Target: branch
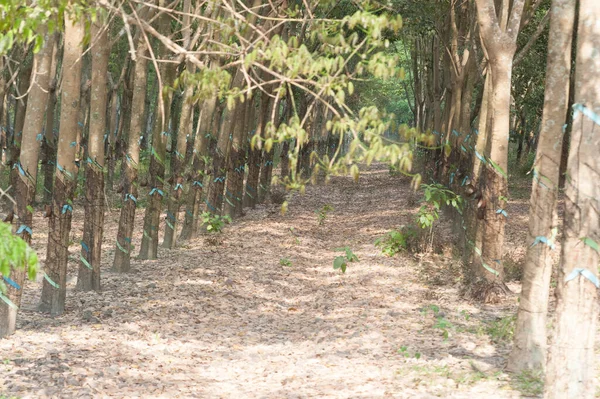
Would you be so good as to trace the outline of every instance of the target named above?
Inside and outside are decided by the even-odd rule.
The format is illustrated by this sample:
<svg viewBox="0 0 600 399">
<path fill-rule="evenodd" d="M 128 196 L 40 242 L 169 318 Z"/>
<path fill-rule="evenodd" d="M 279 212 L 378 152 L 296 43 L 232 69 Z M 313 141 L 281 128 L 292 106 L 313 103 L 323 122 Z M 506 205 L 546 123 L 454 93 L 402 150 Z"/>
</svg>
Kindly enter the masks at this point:
<svg viewBox="0 0 600 399">
<path fill-rule="evenodd" d="M 513 67 L 516 66 L 524 59 L 528 52 L 535 43 L 539 37 L 543 32 L 550 19 L 550 13 L 551 12 L 547 11 L 544 17 L 538 26 L 534 33 L 529 39 L 525 46 L 518 52 L 514 59 L 513 63 Z"/>
</svg>

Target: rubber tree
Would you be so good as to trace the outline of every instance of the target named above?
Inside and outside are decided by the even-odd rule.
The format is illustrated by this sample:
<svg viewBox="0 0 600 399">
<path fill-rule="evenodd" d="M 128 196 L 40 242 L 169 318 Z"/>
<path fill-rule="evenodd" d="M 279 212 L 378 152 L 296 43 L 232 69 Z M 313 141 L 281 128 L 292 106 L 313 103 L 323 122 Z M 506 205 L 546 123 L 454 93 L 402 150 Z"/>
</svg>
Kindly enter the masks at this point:
<svg viewBox="0 0 600 399">
<path fill-rule="evenodd" d="M 261 203 L 266 200 L 270 192 L 274 162 L 274 148 L 264 148 L 263 153 L 263 159 L 264 161 L 261 166 L 258 191 L 258 202 Z M 275 124 L 275 128 L 277 128 L 286 115 L 287 101 L 283 99 L 284 106 L 280 110 L 281 99 L 278 95 L 274 100 L 270 102 L 269 117 L 268 121 L 266 122 L 265 129 L 271 124 Z"/>
<path fill-rule="evenodd" d="M 13 127 L 12 131 L 9 130 L 7 142 L 7 163 L 10 170 L 10 181 L 13 188 L 16 184 L 18 172 L 15 166 L 19 159 L 22 142 L 22 136 L 28 99 L 29 99 L 28 92 L 32 71 L 33 63 L 29 58 L 26 52 L 21 56 L 25 58 L 21 66 L 18 77 L 18 83 L 15 87 L 15 107 Z"/>
<path fill-rule="evenodd" d="M 5 166 L 2 161 L 3 159 L 3 152 L 6 144 L 7 124 L 5 118 L 6 113 L 5 112 L 6 83 L 5 75 L 4 73 L 0 73 L 0 173 L 2 173 Z M 0 56 L 0 70 L 4 70 L 4 56 Z"/>
<path fill-rule="evenodd" d="M 147 48 L 141 35 L 138 39 L 133 69 L 133 89 L 131 105 L 132 110 L 129 125 L 129 133 L 123 163 L 122 185 L 124 196 L 120 215 L 115 254 L 112 270 L 118 272 L 129 272 L 131 265 L 131 252 L 132 248 L 131 241 L 134 228 L 135 214 L 138 198 L 138 190 L 137 186 L 140 158 L 140 138 L 143 134 L 144 124 L 143 112 L 146 94 L 147 80 Z"/>
<path fill-rule="evenodd" d="M 56 114 L 58 78 L 57 74 L 58 68 L 58 51 L 62 38 L 61 34 L 55 33 L 53 39 L 55 43 L 50 78 L 51 78 L 48 89 L 48 104 L 46 108 L 46 116 L 42 143 L 41 144 L 41 160 L 43 175 L 43 200 L 45 204 L 50 204 L 52 200 L 52 195 L 54 183 L 54 175 L 56 159 L 56 149 L 57 137 L 55 127 L 55 120 Z"/>
<path fill-rule="evenodd" d="M 200 118 L 197 129 L 194 145 L 191 164 L 191 170 L 188 171 L 188 180 L 192 183 L 187 192 L 185 217 L 181 234 L 179 240 L 188 240 L 197 236 L 199 225 L 200 213 L 203 208 L 201 200 L 204 189 L 204 179 L 206 164 L 206 157 L 208 154 L 208 146 L 211 133 L 211 122 L 215 113 L 217 102 L 217 97 L 213 96 L 202 103 Z"/>
<path fill-rule="evenodd" d="M 263 151 L 255 146 L 255 147 L 249 149 L 248 164 L 248 176 L 245 188 L 244 206 L 254 208 L 258 200 L 258 189 L 261 166 L 263 159 Z M 258 119 L 255 133 L 262 136 L 264 133 L 264 128 L 266 124 L 268 116 L 267 114 L 273 101 L 271 97 L 266 94 L 262 94 L 260 101 L 260 107 L 258 111 Z"/>
<path fill-rule="evenodd" d="M 226 182 L 224 200 L 224 214 L 233 218 L 237 212 L 236 210 L 242 206 L 242 197 L 237 191 L 238 182 L 244 180 L 244 167 L 245 163 L 244 154 L 245 145 L 244 140 L 245 121 L 253 102 L 249 100 L 236 106 L 236 114 L 233 131 L 226 164 L 227 165 L 226 174 L 227 178 Z"/>
<path fill-rule="evenodd" d="M 236 173 L 236 178 L 233 183 L 232 190 L 236 199 L 233 216 L 235 217 L 239 217 L 243 215 L 244 185 L 244 180 L 247 168 L 247 156 L 249 149 L 249 136 L 253 135 L 255 131 L 255 127 L 256 105 L 254 99 L 249 101 L 248 101 L 242 130 L 240 158 L 237 171 L 234 167 L 234 173 Z"/>
<path fill-rule="evenodd" d="M 533 179 L 529 210 L 528 244 L 514 338 L 514 344 L 508 360 L 508 367 L 511 371 L 518 372 L 528 369 L 541 370 L 545 367 L 547 354 L 547 318 L 550 282 L 553 264 L 551 252 L 555 245 L 558 229 L 557 203 L 558 199 L 559 172 L 562 152 L 563 134 L 568 108 L 571 64 L 571 50 L 576 0 L 553 0 L 551 8 L 550 32 L 549 32 L 543 116 L 536 157 L 533 168 Z"/>
<path fill-rule="evenodd" d="M 184 90 L 180 115 L 180 121 L 177 136 L 176 147 L 172 152 L 173 166 L 170 179 L 171 183 L 168 199 L 168 206 L 165 227 L 165 233 L 163 241 L 163 247 L 168 248 L 174 248 L 176 243 L 175 238 L 178 224 L 179 216 L 180 203 L 184 193 L 184 176 L 186 147 L 187 143 L 186 138 L 192 136 L 193 93 L 193 85 L 187 85 Z M 187 64 L 188 70 L 193 74 L 194 67 L 192 64 Z"/>
<path fill-rule="evenodd" d="M 168 63 L 162 62 L 156 72 L 162 78 L 162 92 L 157 93 L 163 106 L 156 112 L 154 125 L 152 129 L 151 155 L 149 168 L 150 180 L 150 189 L 147 206 L 145 211 L 142 241 L 139 254 L 139 259 L 156 259 L 158 254 L 160 216 L 162 208 L 162 202 L 164 195 L 164 182 L 166 166 L 166 143 L 171 134 L 169 123 L 171 111 L 171 103 L 173 99 L 173 92 L 172 88 L 176 75 L 176 67 L 180 62 Z M 167 13 L 163 13 L 158 18 L 158 31 L 166 35 L 170 35 L 171 27 L 171 16 Z M 164 45 L 160 44 L 155 56 L 159 59 L 165 58 L 167 54 L 167 49 Z M 165 2 L 159 2 L 163 7 Z"/>
<path fill-rule="evenodd" d="M 76 157 L 76 140 L 79 128 L 78 123 L 80 93 L 82 44 L 84 36 L 84 24 L 80 21 L 66 17 L 65 23 L 63 65 L 63 74 L 61 96 L 60 131 L 57 148 L 56 174 L 49 225 L 47 252 L 41 300 L 39 307 L 41 311 L 57 315 L 62 314 L 65 308 L 67 267 L 69 239 L 73 208 L 73 196 L 76 185 L 77 167 L 75 163 Z"/>
<path fill-rule="evenodd" d="M 26 243 L 30 245 L 33 232 L 32 215 L 32 207 L 35 197 L 35 186 L 38 168 L 39 150 L 48 95 L 48 87 L 51 75 L 52 53 L 54 42 L 48 35 L 46 26 L 41 26 L 39 34 L 43 37 L 44 43 L 38 53 L 34 56 L 36 68 L 31 77 L 31 88 L 29 92 L 23 127 L 22 146 L 19 159 L 14 166 L 18 171 L 15 181 L 15 196 L 18 220 L 17 227 L 17 233 Z M 6 296 L 15 306 L 10 306 L 4 302 L 0 303 L 0 338 L 4 337 L 13 333 L 16 326 L 17 309 L 20 305 L 23 285 L 25 281 L 26 268 L 12 268 Z"/>
<path fill-rule="evenodd" d="M 223 110 L 223 121 L 220 127 L 218 136 L 216 149 L 212 155 L 212 170 L 211 177 L 206 204 L 206 211 L 212 214 L 221 215 L 224 198 L 223 193 L 224 191 L 227 167 L 227 156 L 229 151 L 232 134 L 236 119 L 236 114 L 239 108 L 235 103 L 230 108 L 228 107 Z M 242 73 L 236 73 L 232 83 L 232 87 L 239 87 L 242 83 L 243 77 Z"/>
<path fill-rule="evenodd" d="M 482 44 L 488 60 L 488 71 L 491 75 L 490 99 L 488 113 L 493 113 L 491 119 L 493 123 L 489 127 L 489 137 L 483 174 L 483 198 L 485 202 L 483 226 L 483 247 L 479 250 L 481 254 L 474 263 L 473 273 L 480 278 L 480 287 L 474 291 L 475 295 L 486 301 L 497 295 L 506 292 L 503 282 L 504 270 L 502 261 L 504 246 L 504 233 L 507 215 L 505 208 L 508 191 L 507 176 L 510 115 L 512 62 L 516 49 L 516 41 L 520 26 L 525 0 L 502 1 L 499 18 L 494 0 L 476 0 L 478 20 Z"/>
<path fill-rule="evenodd" d="M 600 175 L 600 158 L 597 153 L 600 146 L 599 126 L 600 122 L 600 60 L 598 54 L 598 44 L 600 40 L 600 3 L 593 0 L 580 0 L 575 75 L 575 87 L 573 123 L 565 187 L 565 210 L 561 257 L 557 280 L 556 295 L 557 299 L 555 329 L 546 374 L 545 397 L 549 399 L 568 398 L 594 398 L 596 394 L 595 379 L 595 342 L 598 320 L 598 266 L 600 262 L 600 185 L 598 179 Z"/>
<path fill-rule="evenodd" d="M 85 169 L 85 206 L 84 227 L 77 284 L 77 288 L 86 291 L 92 290 L 100 292 L 101 286 L 100 277 L 101 255 L 104 220 L 104 174 L 105 170 L 104 139 L 107 129 L 108 77 L 108 67 L 110 51 L 107 30 L 97 21 L 91 25 L 92 45 L 91 51 L 92 61 L 90 111 L 90 123 L 87 144 L 87 157 L 84 161 Z"/>
</svg>

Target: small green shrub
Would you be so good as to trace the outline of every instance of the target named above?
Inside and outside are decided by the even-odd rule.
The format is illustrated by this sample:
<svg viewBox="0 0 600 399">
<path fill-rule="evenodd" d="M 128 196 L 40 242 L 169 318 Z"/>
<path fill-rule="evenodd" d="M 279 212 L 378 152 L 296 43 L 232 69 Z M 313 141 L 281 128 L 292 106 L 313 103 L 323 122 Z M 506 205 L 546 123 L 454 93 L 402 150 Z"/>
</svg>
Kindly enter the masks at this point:
<svg viewBox="0 0 600 399">
<path fill-rule="evenodd" d="M 282 257 L 284 258 L 280 258 L 279 263 L 281 266 L 290 267 L 292 266 L 292 263 L 290 259 L 286 257 Z"/>
<path fill-rule="evenodd" d="M 220 233 L 225 225 L 232 222 L 231 217 L 227 215 L 223 216 L 212 214 L 209 212 L 205 212 L 201 215 L 204 226 L 206 224 L 206 230 L 210 233 Z"/>
<path fill-rule="evenodd" d="M 34 280 L 38 270 L 38 257 L 34 250 L 21 238 L 12 234 L 11 225 L 0 221 L 0 272 L 4 277 L 4 281 L 0 279 L 0 294 L 5 293 L 7 289 L 5 282 L 14 284 L 10 278 L 11 270 L 11 266 L 18 269 L 26 269 L 29 279 Z M 1 298 L 6 301 L 9 298 Z"/>
<path fill-rule="evenodd" d="M 374 246 L 379 247 L 384 255 L 391 257 L 399 253 L 410 249 L 414 241 L 417 237 L 417 234 L 414 228 L 410 226 L 403 226 L 399 229 L 390 231 L 384 236 L 376 240 Z"/>
<path fill-rule="evenodd" d="M 397 353 L 405 357 L 406 358 L 414 357 L 416 359 L 420 359 L 421 355 L 421 353 L 420 352 L 416 352 L 412 355 L 409 353 L 408 348 L 407 346 L 402 346 L 399 350 L 398 348 Z"/>
<path fill-rule="evenodd" d="M 511 342 L 513 338 L 515 326 L 516 319 L 516 315 L 511 315 L 496 320 L 492 322 L 488 323 L 486 331 L 490 337 L 492 341 L 496 343 L 505 342 Z"/>
<path fill-rule="evenodd" d="M 343 248 L 339 248 L 335 251 L 344 251 L 345 255 L 336 257 L 333 262 L 333 267 L 335 270 L 340 269 L 344 274 L 349 262 L 359 261 L 358 257 L 357 257 L 348 246 Z"/>
<path fill-rule="evenodd" d="M 464 200 L 461 196 L 446 188 L 441 184 L 438 183 L 430 185 L 425 184 L 421 185 L 424 191 L 423 204 L 418 212 L 416 222 L 423 229 L 431 228 L 434 222 L 439 219 L 439 212 L 443 204 L 451 206 L 457 210 L 459 214 L 462 214 L 462 209 Z"/>
<path fill-rule="evenodd" d="M 329 205 L 331 204 L 326 204 L 321 207 L 321 208 L 314 211 L 317 215 L 318 221 L 318 225 L 322 225 L 327 217 L 327 213 L 334 210 L 333 206 Z"/>
</svg>

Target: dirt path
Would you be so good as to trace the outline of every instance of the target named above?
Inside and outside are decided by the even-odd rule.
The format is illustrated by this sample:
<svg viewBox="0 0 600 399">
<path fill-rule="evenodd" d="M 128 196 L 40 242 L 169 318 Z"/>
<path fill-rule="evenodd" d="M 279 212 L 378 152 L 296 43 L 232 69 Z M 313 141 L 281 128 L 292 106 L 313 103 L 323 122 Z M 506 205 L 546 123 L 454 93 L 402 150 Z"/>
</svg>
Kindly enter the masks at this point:
<svg viewBox="0 0 600 399">
<path fill-rule="evenodd" d="M 102 294 L 68 291 L 66 314 L 55 319 L 34 312 L 41 286 L 39 282 L 27 286 L 17 334 L 0 342 L 0 396 L 76 398 L 84 397 L 149 398 L 516 398 L 520 396 L 501 369 L 506 355 L 506 346 L 493 344 L 488 333 L 492 321 L 510 306 L 476 307 L 458 297 L 451 261 L 420 262 L 413 256 L 384 257 L 372 243 L 387 231 L 409 221 L 409 215 L 416 209 L 408 181 L 390 177 L 384 167 L 375 167 L 362 175 L 359 186 L 347 178 L 334 178 L 329 186 L 309 187 L 305 195 L 291 198 L 288 214 L 281 216 L 276 206 L 261 206 L 227 229 L 221 245 L 209 245 L 201 239 L 175 251 L 161 251 L 158 261 L 133 261 L 134 273 L 119 275 L 110 272 L 119 211 L 107 215 L 105 268 Z M 345 276 L 331 268 L 336 248 L 349 246 L 361 261 L 350 264 Z M 445 285 L 433 286 L 428 278 L 427 263 L 442 274 Z M 314 211 L 327 203 L 334 207 L 320 227 Z M 77 214 L 72 242 L 78 243 L 83 215 Z M 40 231 L 33 239 L 43 258 L 45 237 Z M 79 255 L 76 243 L 71 247 L 73 257 Z M 291 265 L 280 265 L 281 258 L 289 259 Z M 35 225 L 46 226 L 40 218 Z"/>
</svg>

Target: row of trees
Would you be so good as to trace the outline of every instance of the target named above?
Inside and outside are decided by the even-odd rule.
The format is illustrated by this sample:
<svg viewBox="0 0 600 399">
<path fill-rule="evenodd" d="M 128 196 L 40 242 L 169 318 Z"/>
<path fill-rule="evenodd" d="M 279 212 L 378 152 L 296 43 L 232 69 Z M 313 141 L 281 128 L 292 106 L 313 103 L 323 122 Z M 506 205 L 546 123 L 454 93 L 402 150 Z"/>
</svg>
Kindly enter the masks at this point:
<svg viewBox="0 0 600 399">
<path fill-rule="evenodd" d="M 160 217 L 166 204 L 163 247 L 172 248 L 177 244 L 176 233 L 181 225 L 180 242 L 197 236 L 202 220 L 241 216 L 243 206 L 253 206 L 266 197 L 270 189 L 275 152 L 282 158 L 280 182 L 290 189 L 302 190 L 313 175 L 347 170 L 352 163 L 351 155 L 342 158 L 340 144 L 352 139 L 354 159 L 398 159 L 410 156 L 405 143 L 382 149 L 380 134 L 389 127 L 391 121 L 373 107 L 354 112 L 346 105 L 345 98 L 353 94 L 353 80 L 362 77 L 388 78 L 397 72 L 396 57 L 385 52 L 390 36 L 399 32 L 401 17 L 373 11 L 371 5 L 316 3 L 307 8 L 302 2 L 169 1 L 130 2 L 122 7 L 114 2 L 51 2 L 26 6 L 8 6 L 2 9 L 3 19 L 20 22 L 2 27 L 2 60 L 7 66 L 2 76 L 2 105 L 5 98 L 15 101 L 2 112 L 7 166 L 17 205 L 5 219 L 14 223 L 15 233 L 29 243 L 33 234 L 32 215 L 41 156 L 49 231 L 40 310 L 55 315 L 64 312 L 69 240 L 76 191 L 83 190 L 85 217 L 77 285 L 81 290 L 99 290 L 106 185 L 118 191 L 122 204 L 112 269 L 117 272 L 128 272 L 133 251 L 134 219 L 139 202 L 146 202 L 139 259 L 156 259 L 159 242 Z M 25 275 L 17 265 L 4 277 L 5 299 L 0 308 L 2 336 L 13 332 Z"/>
<path fill-rule="evenodd" d="M 561 163 L 565 166 L 566 211 L 558 285 L 557 329 L 547 375 L 548 397 L 590 397 L 593 393 L 592 375 L 599 232 L 598 160 L 593 157 L 598 144 L 598 61 L 594 54 L 600 12 L 593 0 L 542 0 L 400 1 L 385 5 L 374 2 L 238 1 L 128 1 L 124 5 L 102 0 L 96 3 L 40 4 L 33 6 L 4 6 L 3 15 L 21 23 L 3 27 L 0 47 L 6 67 L 0 83 L 2 100 L 10 90 L 14 103 L 6 139 L 7 159 L 18 207 L 13 218 L 16 233 L 29 242 L 40 151 L 50 230 L 40 309 L 57 315 L 64 311 L 69 234 L 79 176 L 85 177 L 85 221 L 77 285 L 81 289 L 100 289 L 100 262 L 106 185 L 116 184 L 122 203 L 113 267 L 116 272 L 128 272 L 133 251 L 134 216 L 139 204 L 146 203 L 139 258 L 152 260 L 157 256 L 160 216 L 166 204 L 164 247 L 174 247 L 178 224 L 182 229 L 179 241 L 199 234 L 201 214 L 239 216 L 244 206 L 252 206 L 268 194 L 276 154 L 281 157 L 281 176 L 274 180 L 298 191 L 322 173 L 358 173 L 357 163 L 383 159 L 412 177 L 417 188 L 422 177 L 411 171 L 414 149 L 426 146 L 426 169 L 436 172 L 430 177 L 471 198 L 462 215 L 455 215 L 468 269 L 465 276 L 472 297 L 487 301 L 508 292 L 503 282 L 504 229 L 508 218 L 508 150 L 511 129 L 525 131 L 535 117 L 527 114 L 535 76 L 517 67 L 542 40 L 548 42 L 546 88 L 534 167 L 528 252 L 514 348 L 508 363 L 512 370 L 546 367 L 546 324 L 551 266 L 549 254 L 559 236 L 556 212 Z M 354 86 L 365 89 L 365 80 L 390 81 L 405 76 L 399 63 L 407 61 L 407 102 L 413 113 L 414 128 L 399 128 L 401 140 L 396 142 L 383 135 L 393 127 L 392 118 L 372 105 L 363 107 Z M 24 276 L 17 268 L 10 273 L 7 297 L 17 308 Z M 0 319 L 6 335 L 14 329 L 15 309 L 2 303 Z M 588 333 L 584 345 L 572 338 L 583 328 Z M 571 105 L 573 122 L 564 129 Z M 514 70 L 516 90 L 510 96 Z"/>
<path fill-rule="evenodd" d="M 533 180 L 530 208 L 528 245 L 513 348 L 507 365 L 513 371 L 546 369 L 546 398 L 593 397 L 593 350 L 596 331 L 600 222 L 599 213 L 600 187 L 597 181 L 599 165 L 597 157 L 599 110 L 598 59 L 592 55 L 598 39 L 599 4 L 592 1 L 555 0 L 551 2 L 518 0 L 459 2 L 452 0 L 438 12 L 432 8 L 426 21 L 418 10 L 413 13 L 411 56 L 413 67 L 414 121 L 420 129 L 439 132 L 441 150 L 430 157 L 431 169 L 444 184 L 475 198 L 462 216 L 455 215 L 464 243 L 465 258 L 472 267 L 469 274 L 471 294 L 488 301 L 507 290 L 503 283 L 504 227 L 510 215 L 505 210 L 507 198 L 509 131 L 519 129 L 527 135 L 526 124 L 540 117 L 536 156 L 531 172 Z M 562 233 L 562 252 L 557 277 L 557 321 L 548 361 L 547 319 L 552 263 L 550 254 L 559 238 L 557 203 L 561 178 L 565 185 L 565 221 Z M 518 70 L 518 66 L 541 36 L 547 49 L 543 113 L 536 113 L 533 82 L 540 80 L 539 66 L 529 71 Z M 514 68 L 517 72 L 514 93 L 511 97 L 511 76 Z M 519 39 L 519 31 L 528 30 L 527 40 Z M 413 4 L 408 4 L 404 11 L 410 14 Z M 439 2 L 429 2 L 430 6 L 440 6 Z"/>
</svg>

